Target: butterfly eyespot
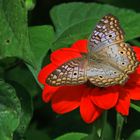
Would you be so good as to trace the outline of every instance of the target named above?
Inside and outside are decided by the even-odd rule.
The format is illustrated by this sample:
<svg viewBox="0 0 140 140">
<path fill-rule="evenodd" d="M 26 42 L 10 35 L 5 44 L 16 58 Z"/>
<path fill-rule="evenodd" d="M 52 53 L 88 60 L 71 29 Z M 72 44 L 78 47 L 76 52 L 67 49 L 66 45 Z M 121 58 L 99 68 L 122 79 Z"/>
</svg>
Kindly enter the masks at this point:
<svg viewBox="0 0 140 140">
<path fill-rule="evenodd" d="M 98 77 L 102 79 L 103 77 L 104 76 L 100 76 Z"/>
<path fill-rule="evenodd" d="M 119 53 L 123 54 L 125 52 L 122 51 Z"/>
<path fill-rule="evenodd" d="M 114 72 L 115 75 L 117 72 Z"/>
<path fill-rule="evenodd" d="M 77 75 L 77 73 L 74 73 L 74 75 Z"/>
<path fill-rule="evenodd" d="M 122 63 L 123 66 L 125 63 Z"/>
<path fill-rule="evenodd" d="M 111 38 L 112 36 L 110 33 L 109 37 Z"/>
</svg>

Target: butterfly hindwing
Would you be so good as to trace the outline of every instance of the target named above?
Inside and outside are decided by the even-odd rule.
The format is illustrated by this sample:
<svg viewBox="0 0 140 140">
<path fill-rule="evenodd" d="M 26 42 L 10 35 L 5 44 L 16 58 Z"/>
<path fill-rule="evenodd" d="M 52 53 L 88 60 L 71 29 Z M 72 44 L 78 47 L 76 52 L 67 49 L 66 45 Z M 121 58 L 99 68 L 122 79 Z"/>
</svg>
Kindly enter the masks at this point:
<svg viewBox="0 0 140 140">
<path fill-rule="evenodd" d="M 92 84 L 97 86 L 100 87 L 104 87 L 113 85 L 118 84 L 123 84 L 128 78 L 128 76 L 120 71 L 116 69 L 107 63 L 98 62 L 98 60 L 96 63 L 96 61 L 92 63 L 91 62 L 87 69 L 87 75 L 88 79 Z"/>
<path fill-rule="evenodd" d="M 109 64 L 116 69 L 122 72 L 122 73 L 126 73 L 127 74 L 131 73 L 135 70 L 139 63 L 140 62 L 138 62 L 132 47 L 129 44 L 122 42 L 114 44 L 113 45 L 107 46 L 101 49 L 101 50 L 96 52 L 96 54 L 100 59 L 101 57 L 102 63 L 107 63 Z"/>
<path fill-rule="evenodd" d="M 87 63 L 87 59 L 81 58 L 78 58 L 71 60 L 65 63 L 59 67 L 53 72 L 49 75 L 46 82 L 48 82 L 46 83 L 52 86 L 56 86 L 69 85 L 79 85 L 85 83 L 87 81 L 86 68 Z"/>
</svg>

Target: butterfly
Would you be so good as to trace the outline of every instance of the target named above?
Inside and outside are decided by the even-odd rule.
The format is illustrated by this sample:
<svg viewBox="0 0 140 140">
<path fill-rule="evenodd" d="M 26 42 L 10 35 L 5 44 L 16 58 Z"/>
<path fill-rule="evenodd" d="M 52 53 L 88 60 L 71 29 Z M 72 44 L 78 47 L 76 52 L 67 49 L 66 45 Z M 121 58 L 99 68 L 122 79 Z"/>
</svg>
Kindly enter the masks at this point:
<svg viewBox="0 0 140 140">
<path fill-rule="evenodd" d="M 82 58 L 76 58 L 69 61 L 60 66 L 48 76 L 46 80 L 47 84 L 51 85 L 52 86 L 73 85 L 78 85 L 83 84 L 89 82 L 95 86 L 101 87 L 105 87 L 114 85 L 119 84 L 123 85 L 128 79 L 128 74 L 133 73 L 139 64 L 139 63 L 136 57 L 135 53 L 130 45 L 124 42 L 124 32 L 121 28 L 119 22 L 119 20 L 114 16 L 110 14 L 108 14 L 102 18 L 96 26 L 91 35 L 89 39 L 88 46 L 88 54 L 83 56 Z"/>
</svg>

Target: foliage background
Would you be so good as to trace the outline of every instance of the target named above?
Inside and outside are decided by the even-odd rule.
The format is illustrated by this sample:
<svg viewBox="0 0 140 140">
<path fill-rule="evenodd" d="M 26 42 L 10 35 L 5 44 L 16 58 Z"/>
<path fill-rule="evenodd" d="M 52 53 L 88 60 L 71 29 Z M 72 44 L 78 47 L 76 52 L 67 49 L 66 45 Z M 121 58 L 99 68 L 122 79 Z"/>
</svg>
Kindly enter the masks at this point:
<svg viewBox="0 0 140 140">
<path fill-rule="evenodd" d="M 72 112 L 64 115 L 58 115 L 53 112 L 50 105 L 51 104 L 44 104 L 41 98 L 42 86 L 37 81 L 37 74 L 42 67 L 49 63 L 49 56 L 53 50 L 63 47 L 69 47 L 72 43 L 78 39 L 83 39 L 88 37 L 92 29 L 100 18 L 106 14 L 111 13 L 117 16 L 120 20 L 122 26 L 126 34 L 126 39 L 130 44 L 140 46 L 140 42 L 139 38 L 140 34 L 140 15 L 139 0 L 135 0 L 131 1 L 127 0 L 76 0 L 47 0 L 25 0 L 15 0 L 11 1 L 5 0 L 0 0 L 0 18 L 1 16 L 0 25 L 1 30 L 0 33 L 0 140 L 39 140 L 37 139 L 46 140 L 53 140 L 51 139 L 59 140 L 70 139 L 79 140 L 91 132 L 92 125 L 86 124 L 81 120 L 78 110 Z M 123 130 L 123 138 L 131 140 L 140 140 L 140 126 L 138 122 L 140 122 L 140 113 L 132 109 Z M 106 124 L 106 131 L 107 135 L 105 140 L 113 140 L 113 135 L 114 135 L 116 119 L 114 110 L 110 110 L 108 117 L 108 124 Z M 63 134 L 67 135 L 62 136 Z"/>
</svg>

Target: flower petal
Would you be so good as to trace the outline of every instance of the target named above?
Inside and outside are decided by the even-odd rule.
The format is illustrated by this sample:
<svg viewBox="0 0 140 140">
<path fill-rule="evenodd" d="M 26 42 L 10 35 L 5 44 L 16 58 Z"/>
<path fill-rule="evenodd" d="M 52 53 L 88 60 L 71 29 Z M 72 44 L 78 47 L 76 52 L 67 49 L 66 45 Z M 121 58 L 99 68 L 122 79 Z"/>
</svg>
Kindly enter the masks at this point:
<svg viewBox="0 0 140 140">
<path fill-rule="evenodd" d="M 76 49 L 81 53 L 87 53 L 88 51 L 88 46 L 87 48 L 88 44 L 88 40 L 79 40 L 73 44 L 71 48 Z"/>
<path fill-rule="evenodd" d="M 59 66 L 68 61 L 75 58 L 82 57 L 82 56 L 76 49 L 68 48 L 63 48 L 55 51 L 51 54 L 51 58 L 50 58 L 52 63 L 53 63 L 58 66 Z"/>
<path fill-rule="evenodd" d="M 43 90 L 42 97 L 44 102 L 49 102 L 51 99 L 53 95 L 60 87 L 53 87 L 46 84 Z"/>
<path fill-rule="evenodd" d="M 98 88 L 94 89 L 91 95 L 92 102 L 97 106 L 100 108 L 107 110 L 108 109 L 112 108 L 117 102 L 119 93 L 118 92 L 118 88 L 112 87 L 107 87 L 105 88 Z"/>
<path fill-rule="evenodd" d="M 128 92 L 131 99 L 136 100 L 140 100 L 140 93 L 139 95 L 140 91 L 140 67 L 138 67 L 136 71 L 137 72 L 133 72 L 135 73 L 129 75 L 129 79 L 125 85 L 122 87 L 126 89 L 124 90 L 128 90 L 126 91 Z"/>
<path fill-rule="evenodd" d="M 133 46 L 133 48 L 136 53 L 137 58 L 140 62 L 140 48 L 136 46 Z"/>
<path fill-rule="evenodd" d="M 70 60 L 74 58 L 82 57 L 81 54 L 82 53 L 87 53 L 88 51 L 87 47 L 88 45 L 88 40 L 80 40 L 76 41 L 70 48 L 62 48 L 53 52 L 51 55 L 51 61 L 57 65 L 59 65 L 59 66 L 65 62 Z"/>
<path fill-rule="evenodd" d="M 63 114 L 71 111 L 77 108 L 80 104 L 81 99 L 82 95 L 82 91 L 83 91 L 85 87 L 82 85 L 78 86 L 64 86 L 60 88 L 59 87 L 59 91 L 58 89 L 53 96 L 52 101 L 52 106 L 53 110 L 59 114 Z"/>
<path fill-rule="evenodd" d="M 43 84 L 47 83 L 46 82 L 46 80 L 47 76 L 57 68 L 57 66 L 51 63 L 52 64 L 49 64 L 43 68 L 41 70 L 38 75 L 38 81 Z"/>
<path fill-rule="evenodd" d="M 87 95 L 86 95 L 84 96 L 83 96 L 81 101 L 80 108 L 80 113 L 83 120 L 87 123 L 91 123 L 97 119 L 101 114 L 103 110 L 94 105 L 90 99 L 91 98 Z"/>
<path fill-rule="evenodd" d="M 136 86 L 131 88 L 131 91 L 130 89 L 128 90 L 130 98 L 134 100 L 140 100 L 140 85 L 138 85 Z"/>
<path fill-rule="evenodd" d="M 140 67 L 138 67 L 135 72 L 129 75 L 129 78 L 125 85 L 127 87 L 131 86 L 131 85 L 135 86 L 140 85 Z"/>
<path fill-rule="evenodd" d="M 120 91 L 119 99 L 116 105 L 116 108 L 117 112 L 121 113 L 123 115 L 128 115 L 129 114 L 130 100 L 129 94 L 123 89 L 121 90 Z"/>
</svg>

